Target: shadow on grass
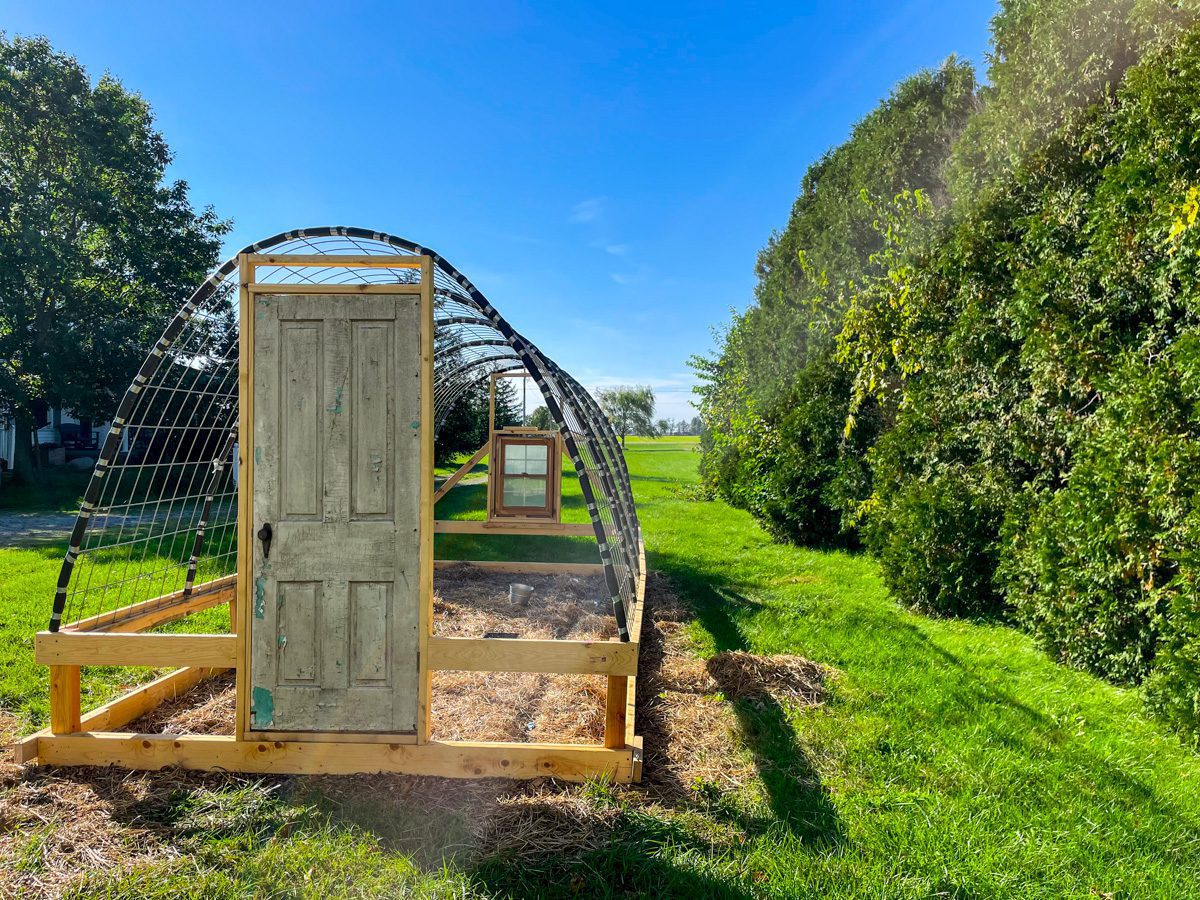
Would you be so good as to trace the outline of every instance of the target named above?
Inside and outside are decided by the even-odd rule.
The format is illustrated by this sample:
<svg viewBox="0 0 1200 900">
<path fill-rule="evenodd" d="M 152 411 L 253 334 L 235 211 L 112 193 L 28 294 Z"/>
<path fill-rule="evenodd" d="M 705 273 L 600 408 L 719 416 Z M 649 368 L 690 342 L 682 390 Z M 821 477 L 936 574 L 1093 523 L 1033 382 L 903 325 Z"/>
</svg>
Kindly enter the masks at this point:
<svg viewBox="0 0 1200 900">
<path fill-rule="evenodd" d="M 768 692 L 758 697 L 738 699 L 731 704 L 764 788 L 772 816 L 754 819 L 732 811 L 726 818 L 735 819 L 748 833 L 758 833 L 781 826 L 810 849 L 832 848 L 844 842 L 845 835 L 832 798 L 800 744 L 786 709 Z M 687 561 L 668 554 L 654 554 L 648 564 L 669 576 L 682 589 L 698 621 L 713 638 L 718 651 L 750 651 L 733 613 L 758 608 L 762 605 L 729 588 L 718 576 L 702 571 Z M 640 729 L 647 735 L 664 733 L 658 706 L 652 697 L 639 698 L 639 717 L 644 724 Z M 653 627 L 643 631 L 641 652 L 656 662 L 662 659 L 661 634 Z M 723 682 L 730 670 L 709 665 L 709 673 L 729 698 L 737 695 L 734 685 Z"/>
</svg>

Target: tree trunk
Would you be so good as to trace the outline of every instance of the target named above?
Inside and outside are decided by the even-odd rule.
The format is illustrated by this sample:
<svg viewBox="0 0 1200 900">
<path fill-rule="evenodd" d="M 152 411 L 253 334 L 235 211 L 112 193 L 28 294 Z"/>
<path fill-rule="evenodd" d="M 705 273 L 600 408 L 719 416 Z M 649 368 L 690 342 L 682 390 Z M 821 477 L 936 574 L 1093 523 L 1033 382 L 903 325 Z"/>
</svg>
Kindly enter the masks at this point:
<svg viewBox="0 0 1200 900">
<path fill-rule="evenodd" d="M 32 435 L 30 420 L 23 411 L 19 411 L 13 416 L 14 432 L 13 455 L 13 469 L 14 475 L 17 479 L 32 480 L 34 476 L 34 463 L 31 445 Z"/>
</svg>

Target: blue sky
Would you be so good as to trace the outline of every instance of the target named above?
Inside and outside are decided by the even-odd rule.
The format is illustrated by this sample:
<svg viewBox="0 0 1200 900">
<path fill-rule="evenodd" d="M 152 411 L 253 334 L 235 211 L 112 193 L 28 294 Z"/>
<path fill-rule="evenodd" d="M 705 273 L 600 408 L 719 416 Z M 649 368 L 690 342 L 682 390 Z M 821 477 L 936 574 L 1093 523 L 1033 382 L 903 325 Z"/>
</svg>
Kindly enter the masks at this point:
<svg viewBox="0 0 1200 900">
<path fill-rule="evenodd" d="M 61 3 L 0 0 L 0 26 L 9 34 L 43 34 L 98 75 L 107 69 L 150 102 L 176 158 L 171 175 L 189 181 L 193 200 L 235 220 L 229 250 L 282 230 L 312 225 L 357 225 L 395 233 L 435 248 L 477 284 L 513 324 L 590 388 L 617 383 L 649 383 L 658 391 L 660 415 L 691 416 L 687 356 L 712 350 L 712 329 L 751 300 L 755 254 L 787 216 L 805 168 L 834 144 L 903 76 L 957 53 L 982 66 L 994 2 L 843 2 L 756 4 L 385 3 L 293 2 L 280 7 L 214 3 Z"/>
</svg>

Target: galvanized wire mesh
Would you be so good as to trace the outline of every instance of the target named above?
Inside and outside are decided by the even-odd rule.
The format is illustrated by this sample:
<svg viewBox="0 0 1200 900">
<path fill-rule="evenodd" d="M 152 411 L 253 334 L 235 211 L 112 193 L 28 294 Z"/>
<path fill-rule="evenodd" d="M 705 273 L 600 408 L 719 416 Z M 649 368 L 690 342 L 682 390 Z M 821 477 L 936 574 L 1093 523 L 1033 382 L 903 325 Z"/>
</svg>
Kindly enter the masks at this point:
<svg viewBox="0 0 1200 900">
<path fill-rule="evenodd" d="M 55 594 L 50 629 L 83 619 L 115 617 L 121 608 L 139 602 L 168 604 L 236 571 L 237 523 L 236 441 L 238 420 L 238 272 L 236 256 L 220 267 L 185 303 L 152 350 L 118 408 L 73 530 Z M 287 232 L 245 248 L 246 253 L 430 255 L 434 260 L 435 327 L 434 434 L 459 398 L 494 372 L 525 370 L 534 378 L 573 462 L 596 535 L 619 632 L 627 639 L 626 620 L 636 604 L 641 538 L 624 460 L 610 425 L 586 390 L 517 332 L 469 281 L 437 254 L 412 242 L 361 229 L 334 227 Z M 420 279 L 419 270 L 405 268 L 291 267 L 258 267 L 258 281 L 277 284 L 409 283 Z"/>
</svg>

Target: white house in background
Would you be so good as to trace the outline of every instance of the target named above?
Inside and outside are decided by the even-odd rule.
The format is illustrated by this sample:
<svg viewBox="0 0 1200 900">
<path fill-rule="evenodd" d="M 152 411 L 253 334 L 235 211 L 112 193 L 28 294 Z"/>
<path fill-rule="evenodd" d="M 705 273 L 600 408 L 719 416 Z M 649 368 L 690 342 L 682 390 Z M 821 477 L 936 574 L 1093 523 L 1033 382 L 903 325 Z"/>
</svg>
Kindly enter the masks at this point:
<svg viewBox="0 0 1200 900">
<path fill-rule="evenodd" d="M 74 456 L 95 456 L 107 435 L 111 423 L 94 423 L 80 419 L 65 411 L 47 408 L 44 415 L 38 415 L 39 426 L 37 430 L 37 444 L 43 447 L 57 446 L 66 448 Z M 7 471 L 12 469 L 16 437 L 16 431 L 12 416 L 0 416 L 0 462 Z"/>
</svg>

